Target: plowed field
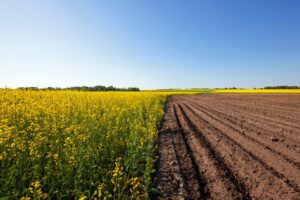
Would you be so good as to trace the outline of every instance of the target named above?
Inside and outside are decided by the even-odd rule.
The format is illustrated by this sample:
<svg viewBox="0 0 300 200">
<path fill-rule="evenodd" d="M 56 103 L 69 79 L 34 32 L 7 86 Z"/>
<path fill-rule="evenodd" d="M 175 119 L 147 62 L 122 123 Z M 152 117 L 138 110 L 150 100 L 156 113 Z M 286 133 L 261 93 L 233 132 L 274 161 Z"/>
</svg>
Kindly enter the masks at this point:
<svg viewBox="0 0 300 200">
<path fill-rule="evenodd" d="M 163 123 L 163 127 L 159 137 L 158 153 L 159 157 L 157 179 L 157 187 L 160 192 L 159 199 L 300 199 L 300 95 L 197 95 L 193 96 L 176 96 L 170 97 L 166 106 L 166 112 Z"/>
</svg>

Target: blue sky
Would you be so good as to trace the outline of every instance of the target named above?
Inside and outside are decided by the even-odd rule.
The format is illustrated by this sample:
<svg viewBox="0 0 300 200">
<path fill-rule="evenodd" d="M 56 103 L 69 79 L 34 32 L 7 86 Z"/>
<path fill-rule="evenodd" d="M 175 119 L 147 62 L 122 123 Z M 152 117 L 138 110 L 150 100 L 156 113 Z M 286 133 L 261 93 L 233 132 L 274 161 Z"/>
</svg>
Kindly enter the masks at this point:
<svg viewBox="0 0 300 200">
<path fill-rule="evenodd" d="M 260 87 L 270 85 L 300 85 L 300 0 L 293 0 L 142 0 L 63 0 L 46 0 L 42 1 L 34 0 L 0 0 L 0 87 L 39 86 L 39 87 L 54 86 L 64 87 L 79 85 L 113 85 L 119 87 L 137 86 L 143 89 L 168 88 L 223 87 Z"/>
</svg>

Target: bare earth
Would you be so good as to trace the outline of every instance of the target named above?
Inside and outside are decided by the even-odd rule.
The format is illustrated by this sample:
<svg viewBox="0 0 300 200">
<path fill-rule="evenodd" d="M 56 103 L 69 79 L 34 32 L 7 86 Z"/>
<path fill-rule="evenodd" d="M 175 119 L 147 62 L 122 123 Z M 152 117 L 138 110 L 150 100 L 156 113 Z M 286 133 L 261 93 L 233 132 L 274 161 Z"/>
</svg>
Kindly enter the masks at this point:
<svg viewBox="0 0 300 200">
<path fill-rule="evenodd" d="M 157 199 L 300 199 L 300 95 L 238 95 L 212 95 L 178 96 L 170 97 L 167 104 L 162 131 L 159 137 L 158 152 L 159 156 L 157 180 L 157 189 L 161 192 Z"/>
</svg>

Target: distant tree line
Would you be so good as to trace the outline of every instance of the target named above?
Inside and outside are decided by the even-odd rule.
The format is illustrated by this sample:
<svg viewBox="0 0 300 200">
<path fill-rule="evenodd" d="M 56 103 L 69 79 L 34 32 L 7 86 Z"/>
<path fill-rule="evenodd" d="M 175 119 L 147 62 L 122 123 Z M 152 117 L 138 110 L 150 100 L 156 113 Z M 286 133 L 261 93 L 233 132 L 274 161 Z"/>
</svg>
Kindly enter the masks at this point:
<svg viewBox="0 0 300 200">
<path fill-rule="evenodd" d="M 269 86 L 261 88 L 252 88 L 255 89 L 300 89 L 300 86 L 288 86 L 282 85 L 284 86 Z M 244 88 L 230 87 L 226 87 L 224 88 L 223 89 L 242 89 Z M 214 88 L 217 89 L 221 89 L 223 88 Z"/>
<path fill-rule="evenodd" d="M 264 89 L 300 89 L 300 86 L 266 86 L 268 87 L 264 87 Z"/>
<path fill-rule="evenodd" d="M 99 85 L 95 86 L 91 86 L 93 87 L 85 86 L 67 87 L 68 88 L 52 87 L 43 88 L 33 87 L 20 87 L 16 89 L 25 90 L 65 90 L 82 91 L 140 91 L 140 89 L 136 87 L 120 88 L 119 88 L 112 86 L 106 86 Z"/>
<path fill-rule="evenodd" d="M 223 89 L 238 89 L 235 87 L 226 87 Z"/>
</svg>

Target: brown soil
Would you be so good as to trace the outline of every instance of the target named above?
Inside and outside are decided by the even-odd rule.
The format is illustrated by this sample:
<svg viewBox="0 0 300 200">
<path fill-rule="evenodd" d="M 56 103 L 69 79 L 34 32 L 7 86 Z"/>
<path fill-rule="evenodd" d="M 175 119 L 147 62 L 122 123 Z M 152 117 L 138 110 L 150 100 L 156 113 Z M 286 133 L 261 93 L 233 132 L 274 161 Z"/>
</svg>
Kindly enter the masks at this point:
<svg viewBox="0 0 300 200">
<path fill-rule="evenodd" d="M 163 127 L 159 137 L 158 152 L 159 156 L 156 188 L 160 191 L 158 199 L 300 199 L 300 95 L 197 95 L 195 96 L 174 96 L 169 98 L 163 123 Z"/>
</svg>

